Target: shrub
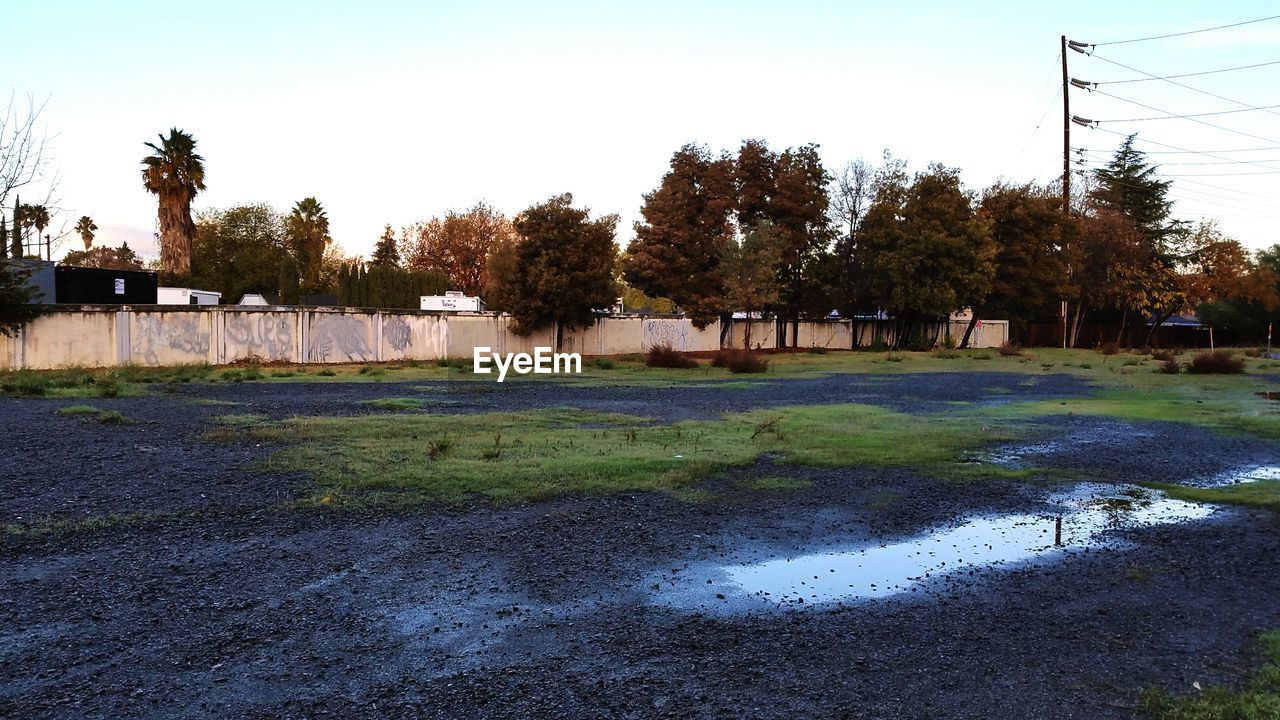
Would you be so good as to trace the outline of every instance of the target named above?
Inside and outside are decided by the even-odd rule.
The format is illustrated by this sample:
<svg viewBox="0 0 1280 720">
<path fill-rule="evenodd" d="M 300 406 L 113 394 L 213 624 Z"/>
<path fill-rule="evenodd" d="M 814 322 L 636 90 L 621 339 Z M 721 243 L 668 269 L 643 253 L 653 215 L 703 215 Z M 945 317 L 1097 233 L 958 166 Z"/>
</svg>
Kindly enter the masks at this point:
<svg viewBox="0 0 1280 720">
<path fill-rule="evenodd" d="M 867 349 L 873 352 L 884 352 L 888 350 L 888 345 L 883 339 L 879 339 L 872 342 Z"/>
<path fill-rule="evenodd" d="M 1245 366 L 1244 360 L 1233 355 L 1226 351 L 1211 351 L 1196 355 L 1188 364 L 1187 372 L 1197 374 L 1232 374 L 1243 373 Z"/>
<path fill-rule="evenodd" d="M 328 377 L 333 377 L 337 375 L 335 371 L 331 369 L 322 369 L 316 373 L 317 376 Z"/>
<path fill-rule="evenodd" d="M 1159 350 L 1151 352 L 1151 358 L 1158 361 L 1167 362 L 1171 360 L 1175 360 L 1175 353 L 1170 350 Z"/>
<path fill-rule="evenodd" d="M 1100 345 L 1098 349 L 1104 355 L 1115 355 L 1120 351 L 1119 344 L 1115 342 L 1105 342 Z"/>
<path fill-rule="evenodd" d="M 824 347 L 820 346 L 812 346 L 806 349 L 807 354 L 822 355 L 828 354 L 828 349 Z"/>
<path fill-rule="evenodd" d="M 1181 365 L 1177 359 L 1171 355 L 1160 364 L 1159 372 L 1166 374 L 1178 374 L 1181 370 Z"/>
<path fill-rule="evenodd" d="M 610 359 L 599 357 L 591 359 L 588 363 L 589 366 L 597 369 L 606 370 L 611 370 L 616 367 L 615 363 Z"/>
<path fill-rule="evenodd" d="M 722 359 L 723 367 L 728 368 L 730 372 L 735 374 L 746 373 L 762 373 L 767 371 L 770 361 L 763 356 L 750 350 L 740 349 L 719 350 L 713 358 L 713 365 L 717 358 Z"/>
<path fill-rule="evenodd" d="M 1003 357 L 1008 357 L 1021 356 L 1023 351 L 1016 345 L 1009 342 L 1005 342 L 998 347 L 997 352 Z"/>
<path fill-rule="evenodd" d="M 1249 357 L 1254 358 L 1258 358 L 1264 356 L 1264 350 L 1259 348 L 1248 348 L 1244 350 L 1244 354 Z"/>
<path fill-rule="evenodd" d="M 959 351 L 952 349 L 942 348 L 933 351 L 933 356 L 940 359 L 958 359 L 963 355 Z"/>
<path fill-rule="evenodd" d="M 669 345 L 654 345 L 646 355 L 645 364 L 650 367 L 665 368 L 690 369 L 699 367 L 699 363 L 687 355 L 674 349 Z"/>
</svg>

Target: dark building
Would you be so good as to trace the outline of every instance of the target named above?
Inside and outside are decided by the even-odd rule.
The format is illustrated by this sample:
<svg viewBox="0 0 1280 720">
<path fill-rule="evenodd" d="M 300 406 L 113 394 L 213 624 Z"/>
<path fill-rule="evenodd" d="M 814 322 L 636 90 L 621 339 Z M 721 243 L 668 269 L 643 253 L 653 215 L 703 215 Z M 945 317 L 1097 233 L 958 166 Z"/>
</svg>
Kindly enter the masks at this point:
<svg viewBox="0 0 1280 720">
<path fill-rule="evenodd" d="M 143 271 L 129 271 L 63 266 L 57 266 L 55 272 L 56 300 L 47 298 L 43 301 L 63 304 L 157 304 L 158 277 L 156 273 Z"/>
<path fill-rule="evenodd" d="M 27 273 L 26 280 L 26 285 L 37 289 L 40 293 L 29 302 L 33 303 L 55 303 L 56 284 L 55 279 L 55 263 L 47 261 L 28 259 L 7 260 L 10 269 L 20 273 Z"/>
</svg>

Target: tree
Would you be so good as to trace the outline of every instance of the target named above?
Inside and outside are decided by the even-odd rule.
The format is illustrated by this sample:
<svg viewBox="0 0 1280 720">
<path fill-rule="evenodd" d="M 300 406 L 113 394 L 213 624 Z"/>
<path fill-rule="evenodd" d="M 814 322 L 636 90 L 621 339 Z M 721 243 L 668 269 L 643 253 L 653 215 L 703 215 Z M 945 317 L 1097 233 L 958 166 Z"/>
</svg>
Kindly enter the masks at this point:
<svg viewBox="0 0 1280 720">
<path fill-rule="evenodd" d="M 197 219 L 197 233 L 193 248 L 194 271 L 190 277 L 191 286 L 221 292 L 224 298 L 237 299 L 247 293 L 282 294 L 282 284 L 290 286 L 297 281 L 289 282 L 282 269 L 289 255 L 284 218 L 267 204 L 251 204 L 202 212 Z"/>
<path fill-rule="evenodd" d="M 378 242 L 371 258 L 370 265 L 377 267 L 399 267 L 401 259 L 392 227 L 388 224 Z"/>
<path fill-rule="evenodd" d="M 38 259 L 44 228 L 48 226 L 50 221 L 50 215 L 47 208 L 42 205 L 25 205 L 22 209 L 22 221 L 25 228 L 34 228 L 36 232 L 35 244 L 36 250 L 35 255 Z M 50 254 L 49 249 L 46 245 L 46 255 Z"/>
<path fill-rule="evenodd" d="M 320 290 L 321 267 L 325 250 L 332 242 L 329 232 L 329 221 L 322 205 L 313 197 L 308 197 L 296 203 L 287 220 L 287 234 L 289 245 L 296 262 L 297 274 L 300 279 L 300 293 L 313 294 Z M 290 281 L 291 286 L 297 281 Z"/>
<path fill-rule="evenodd" d="M 140 271 L 144 270 L 145 266 L 142 259 L 125 242 L 118 248 L 100 246 L 82 251 L 69 251 L 63 258 L 60 264 L 71 266 L 119 270 Z"/>
<path fill-rule="evenodd" d="M 162 274 L 172 277 L 181 277 L 191 275 L 193 246 L 196 229 L 191 213 L 191 205 L 195 196 L 205 188 L 205 176 L 204 159 L 195 152 L 196 141 L 190 134 L 173 127 L 168 136 L 159 136 L 160 144 L 143 143 L 154 152 L 142 160 L 144 167 L 142 174 L 145 189 L 158 196 L 158 217 L 160 240 Z"/>
<path fill-rule="evenodd" d="M 1054 306 L 1065 294 L 1067 270 L 1063 252 L 1070 231 L 1067 218 L 1061 213 L 1061 195 L 1031 184 L 1012 185 L 1001 182 L 985 190 L 978 214 L 990 223 L 995 250 L 991 291 L 976 305 L 960 346 L 965 348 L 978 319 L 995 317 L 1009 319 L 1012 331 L 1020 333 L 1035 316 L 1054 312 Z"/>
<path fill-rule="evenodd" d="M 26 324 L 37 316 L 42 308 L 33 301 L 38 298 L 39 291 L 27 283 L 30 271 L 20 269 L 9 263 L 0 263 L 0 334 L 12 336 Z"/>
<path fill-rule="evenodd" d="M 513 225 L 522 239 L 514 245 L 514 263 L 509 267 L 499 266 L 510 275 L 501 278 L 497 284 L 500 305 L 512 315 L 514 332 L 525 334 L 549 323 L 555 323 L 557 330 L 556 345 L 560 345 L 562 331 L 567 326 L 581 326 L 590 322 L 593 309 L 609 307 L 616 301 L 618 288 L 613 275 L 617 250 L 613 240 L 618 216 L 609 215 L 591 220 L 587 209 L 572 207 L 572 195 L 566 193 L 530 207 L 517 216 Z"/>
<path fill-rule="evenodd" d="M 340 304 L 354 307 L 419 308 L 422 295 L 440 295 L 447 287 L 445 275 L 437 271 L 410 271 L 401 267 L 351 261 L 339 269 L 338 292 Z"/>
<path fill-rule="evenodd" d="M 91 247 L 95 232 L 98 228 L 90 216 L 85 215 L 80 217 L 75 226 L 75 231 L 80 234 L 85 246 L 85 251 L 88 251 Z"/>
<path fill-rule="evenodd" d="M 805 315 L 824 315 L 831 308 L 830 299 L 821 289 L 819 269 L 834 237 L 829 218 L 829 198 L 826 191 L 831 179 L 822 164 L 816 144 L 808 144 L 797 148 L 789 148 L 778 156 L 773 193 L 768 204 L 767 213 L 777 237 L 780 256 L 779 271 L 779 302 L 784 318 L 793 321 L 791 345 L 798 340 L 798 320 Z"/>
<path fill-rule="evenodd" d="M 21 259 L 25 257 L 25 246 L 22 227 L 22 212 L 23 206 L 16 195 L 13 214 L 11 252 L 11 256 L 15 259 Z"/>
<path fill-rule="evenodd" d="M 720 257 L 733 241 L 734 230 L 730 221 L 735 203 L 734 168 L 732 159 L 725 154 L 715 158 L 706 147 L 690 143 L 680 148 L 672 157 L 669 169 L 658 188 L 645 195 L 641 213 L 644 220 L 635 224 L 635 238 L 628 246 L 624 276 L 628 284 L 649 296 L 669 298 L 686 311 L 697 327 L 703 327 L 725 309 L 725 291 L 720 265 Z"/>
<path fill-rule="evenodd" d="M 1185 306 L 1185 298 L 1181 297 L 1176 267 L 1182 260 L 1182 244 L 1187 234 L 1186 223 L 1171 219 L 1172 200 L 1167 197 L 1171 182 L 1157 178 L 1157 168 L 1147 163 L 1144 154 L 1132 146 L 1137 136 L 1131 135 L 1126 138 L 1107 165 L 1094 172 L 1095 185 L 1088 197 L 1090 214 L 1101 219 L 1101 224 L 1095 223 L 1094 230 L 1105 229 L 1101 238 L 1122 239 L 1127 245 L 1110 249 L 1125 254 L 1130 264 L 1109 273 L 1115 284 L 1105 294 L 1110 301 L 1109 308 L 1120 311 L 1122 329 L 1130 313 L 1155 314 L 1155 322 L 1150 325 L 1144 345 L 1149 343 L 1151 335 L 1167 318 Z M 1080 318 L 1089 307 L 1078 304 L 1073 338 L 1078 337 Z M 1113 227 L 1118 223 L 1129 223 L 1133 232 Z M 1072 265 L 1082 267 L 1090 263 L 1086 260 Z"/>
<path fill-rule="evenodd" d="M 934 164 L 909 183 L 897 173 L 882 182 L 864 219 L 859 243 L 866 258 L 866 284 L 875 303 L 891 312 L 897 321 L 896 341 L 899 345 L 914 338 L 918 322 L 929 317 L 947 317 L 958 308 L 980 305 L 989 290 L 994 272 L 993 257 L 995 253 L 988 221 L 976 214 L 972 195 L 961 187 L 958 170 Z"/>
<path fill-rule="evenodd" d="M 439 270 L 448 277 L 450 288 L 471 296 L 480 295 L 488 283 L 488 259 L 494 248 L 514 234 L 510 221 L 485 203 L 478 203 L 464 212 L 449 211 L 444 218 L 435 218 L 404 229 L 402 242 L 404 265 L 411 270 Z"/>
<path fill-rule="evenodd" d="M 46 105 L 38 104 L 29 94 L 26 98 L 25 108 L 13 92 L 0 116 L 0 207 L 6 206 L 10 195 L 26 186 L 42 184 L 48 177 L 50 158 L 48 150 L 47 135 L 39 119 Z M 49 185 L 56 186 L 56 177 Z M 49 187 L 49 193 L 53 194 L 53 187 Z"/>
<path fill-rule="evenodd" d="M 727 290 L 726 298 L 732 308 L 746 312 L 747 321 L 744 339 L 745 347 L 750 348 L 752 319 L 755 313 L 778 302 L 780 296 L 777 269 L 782 260 L 778 247 L 778 239 L 770 222 L 766 220 L 747 228 L 740 243 L 731 243 L 724 251 L 721 261 L 721 270 Z"/>
<path fill-rule="evenodd" d="M 7 218 L 0 212 L 0 260 L 6 260 L 9 256 L 9 235 L 7 227 Z"/>
</svg>

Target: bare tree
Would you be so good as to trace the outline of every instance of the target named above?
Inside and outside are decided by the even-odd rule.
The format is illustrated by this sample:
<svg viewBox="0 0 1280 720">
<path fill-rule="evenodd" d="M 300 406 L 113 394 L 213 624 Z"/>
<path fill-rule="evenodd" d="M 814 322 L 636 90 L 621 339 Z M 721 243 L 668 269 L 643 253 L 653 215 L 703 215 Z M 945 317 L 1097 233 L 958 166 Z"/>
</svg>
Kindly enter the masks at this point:
<svg viewBox="0 0 1280 720">
<path fill-rule="evenodd" d="M 0 113 L 0 207 L 7 206 L 10 194 L 29 185 L 47 184 L 46 196 L 40 204 L 49 207 L 53 190 L 57 183 L 56 175 L 50 175 L 49 136 L 39 120 L 47 103 L 37 103 L 29 94 L 24 102 L 12 92 L 6 106 Z"/>
<path fill-rule="evenodd" d="M 847 163 L 832 183 L 830 208 L 833 220 L 845 228 L 844 236 L 849 239 L 856 233 L 857 227 L 870 203 L 873 193 L 874 171 L 870 164 L 860 158 Z"/>
</svg>

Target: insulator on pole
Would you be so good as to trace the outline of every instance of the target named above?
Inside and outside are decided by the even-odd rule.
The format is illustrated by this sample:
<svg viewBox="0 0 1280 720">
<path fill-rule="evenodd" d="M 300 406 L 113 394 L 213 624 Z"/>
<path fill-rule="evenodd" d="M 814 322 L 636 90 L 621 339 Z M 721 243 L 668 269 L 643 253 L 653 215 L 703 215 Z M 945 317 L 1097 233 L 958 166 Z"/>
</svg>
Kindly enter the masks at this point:
<svg viewBox="0 0 1280 720">
<path fill-rule="evenodd" d="M 1088 54 L 1086 49 L 1092 47 L 1092 44 L 1071 40 L 1069 40 L 1067 44 L 1069 48 L 1083 54 Z"/>
<path fill-rule="evenodd" d="M 1097 123 L 1093 120 L 1073 115 L 1071 119 L 1073 123 L 1083 126 L 1088 127 L 1096 126 Z"/>
<path fill-rule="evenodd" d="M 1088 90 L 1092 90 L 1092 86 L 1096 86 L 1096 83 L 1072 78 L 1069 83 L 1074 87 Z"/>
</svg>

